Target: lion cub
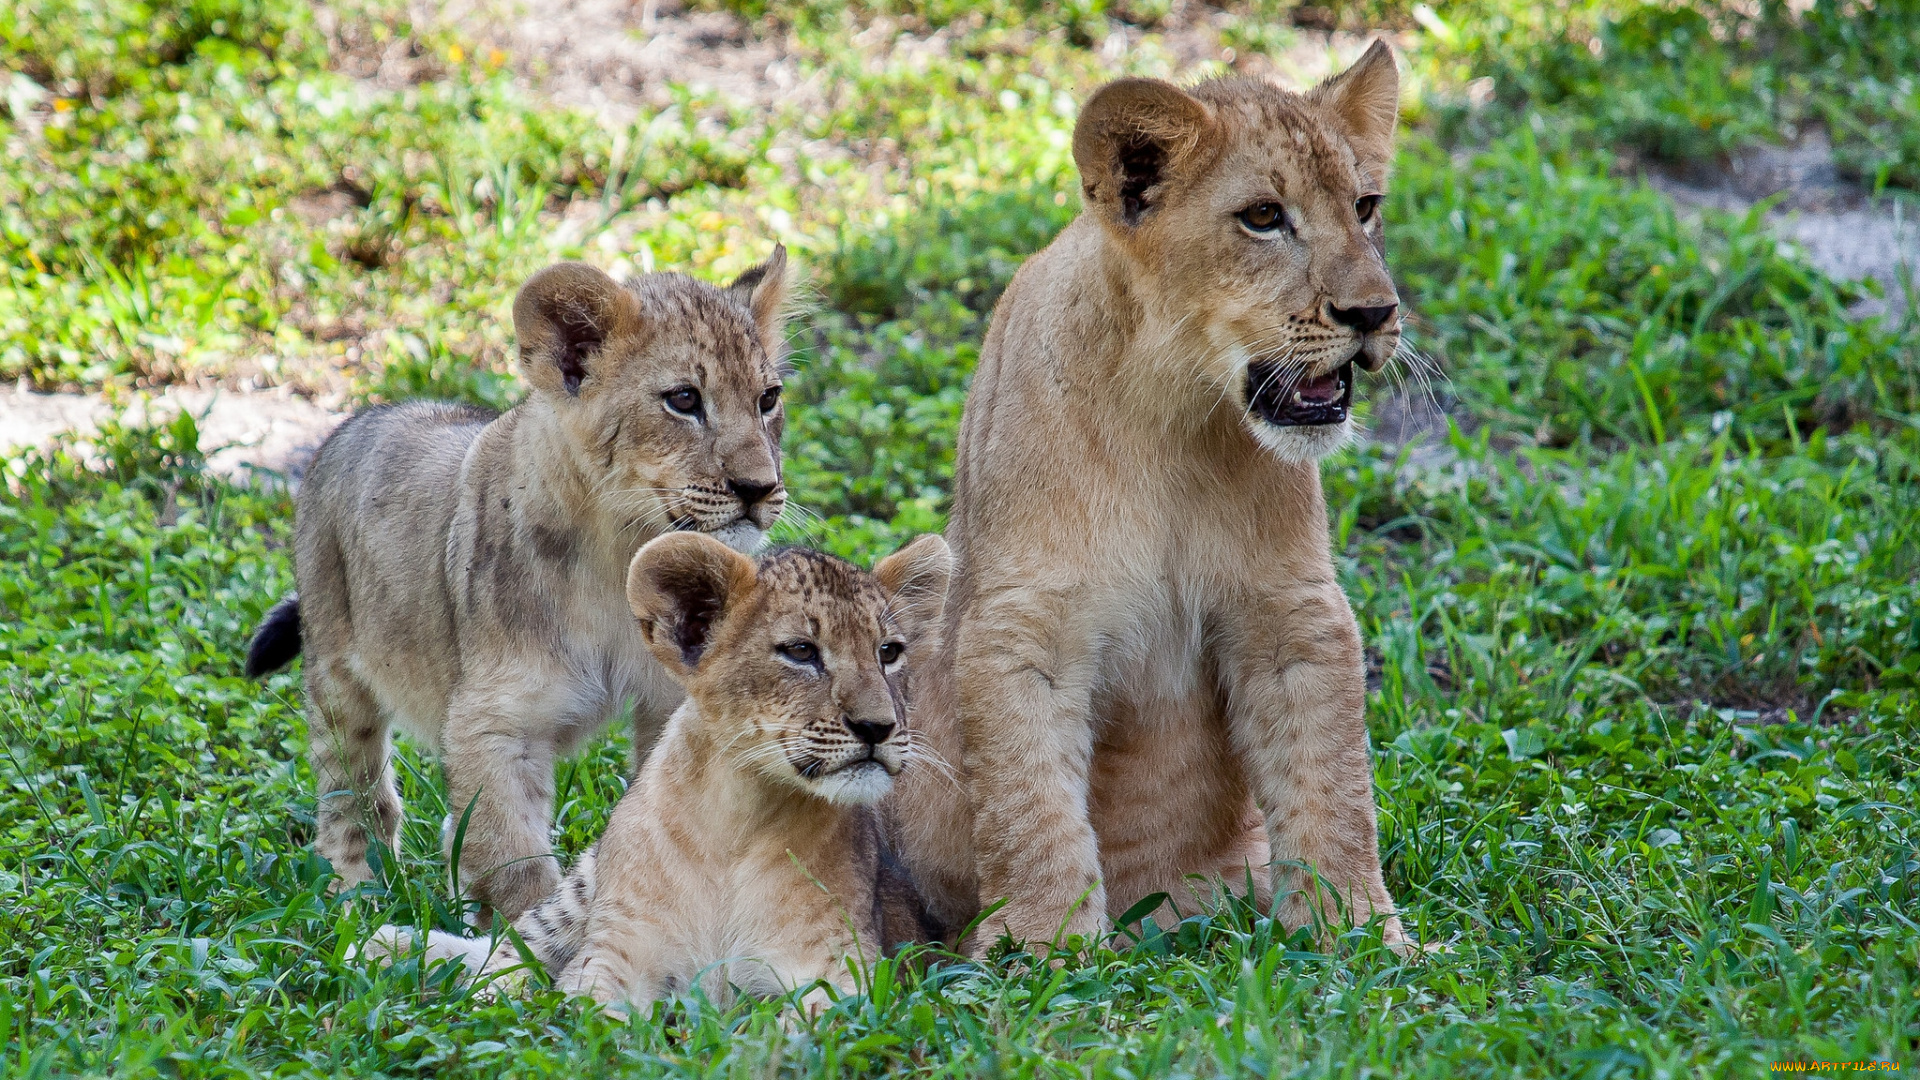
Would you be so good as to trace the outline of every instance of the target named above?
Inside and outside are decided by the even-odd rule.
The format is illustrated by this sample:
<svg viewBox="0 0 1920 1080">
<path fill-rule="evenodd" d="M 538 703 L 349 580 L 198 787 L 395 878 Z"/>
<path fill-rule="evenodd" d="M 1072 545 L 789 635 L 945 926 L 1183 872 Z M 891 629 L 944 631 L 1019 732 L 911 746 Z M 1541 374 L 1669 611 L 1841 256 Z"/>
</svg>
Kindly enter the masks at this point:
<svg viewBox="0 0 1920 1080">
<path fill-rule="evenodd" d="M 1399 300 L 1386 265 L 1382 199 L 1391 160 L 1400 82 L 1391 53 L 1378 42 L 1355 65 L 1303 96 L 1243 77 L 1181 87 L 1146 79 L 1121 79 L 1096 92 L 1079 115 L 1072 146 L 1086 200 L 1083 214 L 1023 266 L 996 305 L 960 428 L 948 538 L 958 567 L 947 628 L 951 668 L 928 672 L 922 735 L 965 763 L 971 802 L 915 780 L 902 785 L 913 872 L 943 918 L 956 921 L 1002 897 L 982 942 L 1004 932 L 1024 941 L 1101 932 L 1141 899 L 1163 892 L 1191 910 L 1249 879 L 1261 904 L 1283 895 L 1280 916 L 1293 924 L 1379 917 L 1387 942 L 1410 949 L 1383 877 L 1378 845 L 1361 636 L 1331 558 L 1328 514 L 1316 461 L 1350 439 L 1355 369 L 1380 369 L 1399 345 Z"/>
<path fill-rule="evenodd" d="M 925 535 L 866 572 L 842 560 L 805 549 L 784 549 L 753 561 L 704 536 L 674 534 L 651 541 L 633 560 L 626 592 L 647 647 L 684 685 L 687 694 L 596 846 L 583 855 L 553 896 L 515 921 L 516 930 L 564 991 L 635 1006 L 699 988 L 720 1002 L 735 988 L 752 996 L 772 996 L 822 980 L 846 992 L 854 989 L 850 962 L 871 963 L 885 947 L 933 937 L 908 878 L 890 853 L 876 804 L 914 753 L 908 733 L 909 669 L 935 649 L 951 562 L 942 538 Z M 463 959 L 475 971 L 502 970 L 520 963 L 512 944 L 432 933 L 428 956 Z M 404 956 L 411 935 L 388 926 L 374 938 L 374 951 Z"/>
<path fill-rule="evenodd" d="M 643 755 L 681 695 L 678 684 L 648 656 L 620 592 L 628 564 L 641 545 L 667 530 L 699 530 L 742 550 L 755 549 L 784 506 L 781 471 L 784 248 L 724 289 L 672 274 L 649 274 L 625 287 L 584 264 L 560 264 L 538 273 L 521 288 L 513 309 L 528 397 L 503 416 L 447 404 L 413 403 L 361 411 L 324 442 L 298 496 L 295 534 L 296 593 L 265 618 L 248 652 L 247 671 L 256 677 L 290 662 L 303 648 L 312 766 L 319 794 L 317 847 L 347 887 L 370 878 L 367 849 L 372 837 L 393 846 L 402 815 L 388 756 L 392 725 L 441 752 L 448 785 L 449 829 L 471 806 L 458 871 L 474 896 L 509 918 L 547 896 L 559 879 L 549 839 L 554 758 L 573 752 L 620 712 L 633 711 L 635 757 Z"/>
</svg>

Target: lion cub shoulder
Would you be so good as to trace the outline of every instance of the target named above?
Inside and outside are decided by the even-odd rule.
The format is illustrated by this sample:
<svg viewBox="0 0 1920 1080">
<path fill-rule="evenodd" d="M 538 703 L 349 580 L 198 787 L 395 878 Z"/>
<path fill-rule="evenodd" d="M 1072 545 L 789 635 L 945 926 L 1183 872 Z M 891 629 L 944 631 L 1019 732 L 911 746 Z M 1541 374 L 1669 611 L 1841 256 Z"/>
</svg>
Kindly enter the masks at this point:
<svg viewBox="0 0 1920 1080">
<path fill-rule="evenodd" d="M 633 1006 L 698 989 L 719 1001 L 734 990 L 767 997 L 821 981 L 851 991 L 853 965 L 873 961 L 884 948 L 934 936 L 905 873 L 890 851 L 876 805 L 915 756 L 907 724 L 912 669 L 930 647 L 947 588 L 951 557 L 942 538 L 926 535 L 867 572 L 833 556 L 789 548 L 752 560 L 698 534 L 673 534 L 649 543 L 633 560 L 626 591 L 648 649 L 684 686 L 687 696 L 601 837 L 550 897 L 514 923 L 527 944 L 564 990 Z M 512 947 L 434 934 L 429 955 L 459 957 L 475 968 L 500 970 L 520 962 Z M 389 931 L 378 941 L 389 954 L 406 949 L 405 935 Z"/>
</svg>

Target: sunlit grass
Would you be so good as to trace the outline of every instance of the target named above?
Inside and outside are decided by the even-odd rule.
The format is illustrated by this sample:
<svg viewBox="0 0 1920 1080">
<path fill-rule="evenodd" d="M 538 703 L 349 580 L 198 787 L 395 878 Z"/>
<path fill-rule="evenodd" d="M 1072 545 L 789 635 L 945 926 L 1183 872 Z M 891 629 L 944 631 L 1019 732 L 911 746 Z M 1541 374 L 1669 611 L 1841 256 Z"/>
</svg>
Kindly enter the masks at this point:
<svg viewBox="0 0 1920 1080">
<path fill-rule="evenodd" d="M 5 459 L 0 548 L 0 1053 L 13 1073 L 183 1075 L 1761 1075 L 1770 1060 L 1915 1061 L 1920 1049 L 1920 761 L 1920 362 L 1913 325 L 1849 320 L 1852 295 L 1780 248 L 1758 219 L 1683 215 L 1613 166 L 1607 124 L 1639 107 L 1598 76 L 1435 122 L 1406 134 L 1389 206 L 1390 257 L 1437 373 L 1428 387 L 1452 427 L 1417 447 L 1363 446 L 1325 466 L 1335 551 L 1368 645 L 1383 857 L 1413 931 L 1444 950 L 1406 963 L 1363 927 L 1322 949 L 1241 908 L 1150 926 L 1052 968 L 928 958 L 876 970 L 868 990 L 809 1022 L 771 1002 L 722 1011 L 689 1001 L 625 1023 L 543 990 L 486 999 L 415 963 L 378 971 L 346 954 L 380 920 L 458 928 L 438 846 L 444 791 L 432 760 L 401 752 L 408 818 L 380 879 L 350 906 L 328 896 L 315 858 L 297 669 L 257 686 L 238 677 L 249 627 L 291 584 L 289 499 L 205 476 L 189 419 L 161 431 L 109 430 L 83 465 L 77 450 Z M 1016 267 L 1078 210 L 1069 154 L 1074 95 L 1112 69 L 1095 34 L 1110 15 L 1150 27 L 1165 13 L 1088 7 L 1055 24 L 1024 8 L 898 7 L 903 26 L 955 25 L 947 53 L 922 62 L 853 43 L 870 9 L 784 8 L 805 64 L 846 90 L 825 115 L 750 117 L 692 97 L 627 129 L 550 109 L 422 30 L 432 68 L 417 87 L 348 97 L 304 11 L 263 4 L 162 10 L 193 48 L 173 49 L 146 6 L 82 5 L 0 16 L 11 64 L 70 98 L 64 128 L 0 181 L 0 367 L 49 385 L 157 380 L 262 355 L 262 379 L 343 377 L 351 397 L 516 398 L 503 305 L 524 274 L 560 256 L 725 276 L 782 237 L 812 266 L 812 309 L 796 322 L 786 473 L 796 507 L 781 534 L 865 560 L 944 522 L 956 426 L 988 311 Z M 627 746 L 613 733 L 561 770 L 557 842 L 571 853 L 592 842 L 624 787 Z M 1426 44 L 1435 63 L 1536 60 L 1520 11 L 1448 10 L 1456 54 Z M 903 165 L 875 171 L 849 152 L 777 168 L 765 155 L 785 130 L 827 146 L 886 145 Z M 1778 129 L 1732 83 L 1727 138 Z M 334 219 L 308 220 L 293 205 L 344 180 Z M 1235 14 L 1241 43 L 1283 36 L 1252 6 Z M 374 7 L 348 15 L 404 36 L 412 27 Z M 1142 48 L 1118 66 L 1152 73 L 1165 57 Z M 1370 408 L 1398 387 L 1369 383 Z"/>
</svg>

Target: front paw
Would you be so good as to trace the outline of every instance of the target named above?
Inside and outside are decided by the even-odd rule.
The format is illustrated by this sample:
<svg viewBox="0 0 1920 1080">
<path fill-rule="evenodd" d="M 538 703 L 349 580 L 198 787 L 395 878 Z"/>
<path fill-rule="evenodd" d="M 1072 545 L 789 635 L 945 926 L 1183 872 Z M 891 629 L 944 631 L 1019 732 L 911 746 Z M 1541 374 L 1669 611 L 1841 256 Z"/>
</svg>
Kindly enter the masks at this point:
<svg viewBox="0 0 1920 1080">
<path fill-rule="evenodd" d="M 1064 919 L 1022 918 L 1017 915 L 1003 920 L 998 913 L 984 921 L 963 946 L 965 954 L 977 961 L 985 961 L 1011 951 L 1023 952 L 1057 967 L 1070 957 L 1106 939 L 1112 929 L 1103 913 L 1083 903 Z"/>
<path fill-rule="evenodd" d="M 1440 942 L 1422 943 L 1406 933 L 1398 916 L 1392 916 L 1383 924 L 1383 943 L 1402 959 L 1415 960 L 1430 955 L 1450 953 L 1452 947 Z"/>
</svg>

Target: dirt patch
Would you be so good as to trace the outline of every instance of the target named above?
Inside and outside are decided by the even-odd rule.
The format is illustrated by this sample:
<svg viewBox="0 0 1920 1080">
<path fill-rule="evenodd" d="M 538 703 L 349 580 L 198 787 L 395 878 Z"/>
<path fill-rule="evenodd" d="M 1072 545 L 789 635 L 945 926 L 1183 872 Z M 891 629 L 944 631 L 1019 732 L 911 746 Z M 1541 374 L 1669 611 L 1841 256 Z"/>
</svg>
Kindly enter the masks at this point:
<svg viewBox="0 0 1920 1080">
<path fill-rule="evenodd" d="M 556 0 L 523 4 L 513 0 L 455 0 L 439 7 L 432 17 L 441 24 L 456 27 L 484 50 L 498 49 L 535 91 L 554 102 L 591 111 L 616 124 L 627 124 L 643 113 L 673 105 L 675 85 L 699 94 L 711 93 L 738 105 L 804 104 L 821 99 L 818 86 L 806 83 L 785 36 L 769 36 L 729 11 L 687 11 L 672 0 Z"/>
<path fill-rule="evenodd" d="M 1865 298 L 1852 309 L 1857 317 L 1904 311 L 1909 302 L 1900 281 L 1920 273 L 1920 203 L 1906 196 L 1874 196 L 1869 190 L 1843 177 L 1833 164 L 1826 133 L 1815 130 L 1791 146 L 1755 146 L 1721 161 L 1646 171 L 1649 182 L 1679 203 L 1744 214 L 1762 200 L 1779 197 L 1765 215 L 1778 236 L 1801 247 L 1812 264 L 1828 276 L 1841 281 L 1877 281 L 1885 299 Z"/>
<path fill-rule="evenodd" d="M 168 423 L 184 409 L 197 419 L 200 449 L 213 473 L 242 482 L 269 481 L 297 485 L 318 446 L 345 415 L 282 390 L 249 392 L 177 386 L 123 403 L 112 403 L 100 395 L 60 393 L 42 394 L 18 386 L 0 392 L 0 452 L 20 447 L 47 447 L 64 434 L 79 440 L 83 457 L 88 451 L 86 440 L 107 420 L 116 418 L 128 425 L 156 425 Z"/>
</svg>

